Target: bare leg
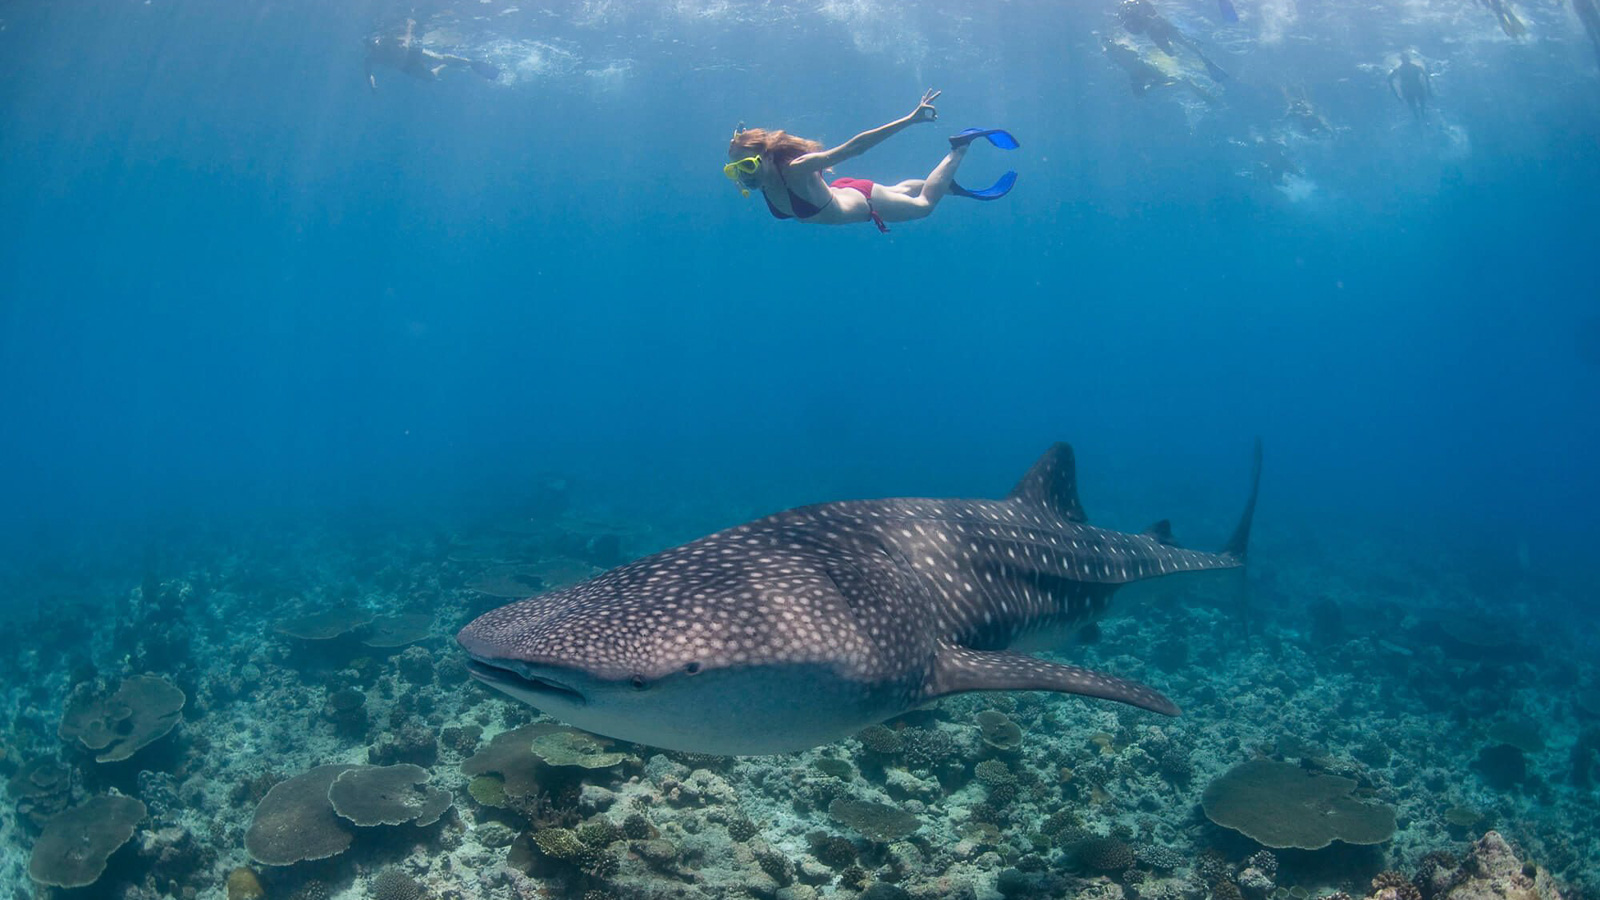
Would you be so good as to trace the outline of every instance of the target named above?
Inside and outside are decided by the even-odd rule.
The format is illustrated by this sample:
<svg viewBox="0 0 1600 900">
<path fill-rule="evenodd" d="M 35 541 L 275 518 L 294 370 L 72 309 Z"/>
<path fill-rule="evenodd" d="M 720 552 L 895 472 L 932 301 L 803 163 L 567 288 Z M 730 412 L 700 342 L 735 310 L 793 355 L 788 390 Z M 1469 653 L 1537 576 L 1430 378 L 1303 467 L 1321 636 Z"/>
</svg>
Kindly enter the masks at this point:
<svg viewBox="0 0 1600 900">
<path fill-rule="evenodd" d="M 946 195 L 969 145 L 963 145 L 953 149 L 928 176 L 919 196 L 931 205 L 937 204 Z"/>
<path fill-rule="evenodd" d="M 893 187 L 881 186 L 874 193 L 872 199 L 877 212 L 888 222 L 906 221 L 927 216 L 948 192 L 957 169 L 967 150 L 967 146 L 955 147 L 923 181 L 916 195 L 902 192 L 900 188 L 913 182 L 904 182 Z"/>
</svg>

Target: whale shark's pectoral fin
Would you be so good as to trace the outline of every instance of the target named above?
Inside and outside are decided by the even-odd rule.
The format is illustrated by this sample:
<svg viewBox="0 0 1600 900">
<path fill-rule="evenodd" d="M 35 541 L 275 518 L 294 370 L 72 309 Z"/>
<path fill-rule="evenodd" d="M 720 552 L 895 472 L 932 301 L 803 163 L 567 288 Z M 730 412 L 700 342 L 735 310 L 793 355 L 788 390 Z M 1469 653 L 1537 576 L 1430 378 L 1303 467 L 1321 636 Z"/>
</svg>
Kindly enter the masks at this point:
<svg viewBox="0 0 1600 900">
<path fill-rule="evenodd" d="M 972 691 L 1040 690 L 1074 694 L 1112 700 L 1171 716 L 1180 715 L 1180 708 L 1168 698 L 1153 689 L 1138 683 L 1078 667 L 1054 663 L 1025 655 L 1001 651 L 980 651 L 941 642 L 936 653 L 927 699 Z"/>
</svg>

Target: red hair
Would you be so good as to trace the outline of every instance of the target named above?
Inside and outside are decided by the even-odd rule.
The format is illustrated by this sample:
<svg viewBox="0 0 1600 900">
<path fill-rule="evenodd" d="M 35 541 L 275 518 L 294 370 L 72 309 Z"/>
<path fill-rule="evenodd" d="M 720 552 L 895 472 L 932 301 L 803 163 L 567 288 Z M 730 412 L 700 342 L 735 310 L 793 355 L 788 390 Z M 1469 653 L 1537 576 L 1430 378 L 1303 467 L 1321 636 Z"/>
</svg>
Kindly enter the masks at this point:
<svg viewBox="0 0 1600 900">
<path fill-rule="evenodd" d="M 821 151 L 825 148 L 821 143 L 790 134 L 780 129 L 749 128 L 736 133 L 730 141 L 730 152 L 736 147 L 748 151 L 750 155 L 767 155 L 779 164 L 787 164 L 802 155 Z"/>
</svg>

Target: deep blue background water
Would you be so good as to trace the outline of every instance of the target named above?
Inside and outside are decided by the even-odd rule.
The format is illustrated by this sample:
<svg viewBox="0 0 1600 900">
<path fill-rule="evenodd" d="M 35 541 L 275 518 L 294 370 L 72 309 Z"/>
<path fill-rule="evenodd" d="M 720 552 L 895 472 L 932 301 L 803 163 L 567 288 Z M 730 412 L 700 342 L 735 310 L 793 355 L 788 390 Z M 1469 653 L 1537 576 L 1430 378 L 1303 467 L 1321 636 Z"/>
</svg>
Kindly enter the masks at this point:
<svg viewBox="0 0 1600 900">
<path fill-rule="evenodd" d="M 1003 4 L 980 16 L 959 5 L 742 8 L 720 17 L 625 7 L 520 11 L 493 26 L 561 43 L 583 57 L 570 70 L 500 86 L 460 73 L 430 85 L 381 71 L 377 94 L 363 84 L 360 38 L 404 13 L 375 4 L 154 2 L 0 5 L 0 209 L 0 525 L 27 554 L 183 517 L 406 507 L 516 491 L 541 473 L 570 473 L 600 503 L 723 504 L 729 517 L 851 495 L 998 495 L 1050 440 L 1075 442 L 1091 515 L 1122 527 L 1185 511 L 1197 539 L 1220 540 L 1242 500 L 1251 436 L 1268 443 L 1263 526 L 1389 532 L 1580 571 L 1595 530 L 1598 365 L 1582 357 L 1600 238 L 1600 84 L 1593 55 L 1567 6 L 1532 7 L 1535 38 L 1511 43 L 1476 6 L 1303 13 L 1279 43 L 1254 42 L 1267 12 L 1242 2 L 1243 27 L 1212 36 L 1208 5 L 1168 4 L 1237 75 L 1225 109 L 1188 124 L 1175 96 L 1133 97 L 1090 33 L 1113 25 L 1105 5 Z M 943 88 L 940 123 L 908 131 L 840 172 L 885 181 L 923 175 L 942 156 L 945 135 L 969 124 L 1009 126 L 1024 142 L 1021 152 L 973 151 L 962 177 L 983 184 L 1008 166 L 1023 173 L 1017 192 L 999 204 L 951 201 L 929 220 L 876 231 L 779 224 L 722 180 L 725 140 L 734 123 L 777 125 L 833 142 L 907 112 L 927 85 Z M 1281 127 L 1281 87 L 1303 87 L 1343 131 L 1294 149 L 1316 190 L 1300 203 L 1248 176 L 1250 134 Z M 1383 87 L 1384 55 L 1410 43 L 1439 67 L 1439 116 L 1417 127 Z"/>
</svg>

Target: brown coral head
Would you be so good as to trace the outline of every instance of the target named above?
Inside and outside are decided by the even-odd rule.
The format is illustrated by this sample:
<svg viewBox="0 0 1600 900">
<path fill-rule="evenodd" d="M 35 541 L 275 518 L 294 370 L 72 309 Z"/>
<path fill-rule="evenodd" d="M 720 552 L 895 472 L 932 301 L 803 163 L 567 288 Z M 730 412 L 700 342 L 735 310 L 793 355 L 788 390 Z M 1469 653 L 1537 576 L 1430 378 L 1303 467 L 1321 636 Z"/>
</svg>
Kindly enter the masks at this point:
<svg viewBox="0 0 1600 900">
<path fill-rule="evenodd" d="M 1383 900 L 1422 900 L 1421 891 L 1402 873 L 1392 870 L 1386 870 L 1375 876 L 1371 883 L 1374 896 Z"/>
<path fill-rule="evenodd" d="M 897 807 L 881 803 L 843 798 L 836 798 L 829 804 L 828 811 L 830 816 L 871 840 L 886 843 L 896 842 L 921 828 L 921 822 L 916 816 Z"/>
</svg>

